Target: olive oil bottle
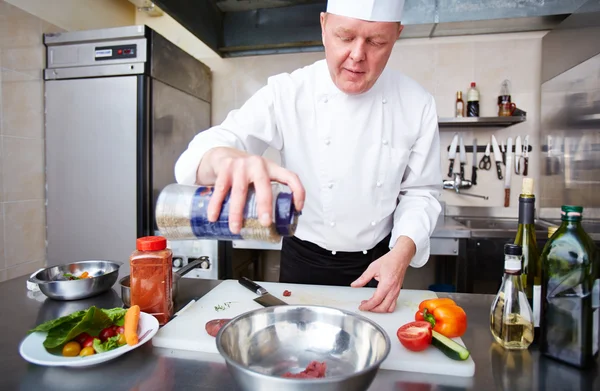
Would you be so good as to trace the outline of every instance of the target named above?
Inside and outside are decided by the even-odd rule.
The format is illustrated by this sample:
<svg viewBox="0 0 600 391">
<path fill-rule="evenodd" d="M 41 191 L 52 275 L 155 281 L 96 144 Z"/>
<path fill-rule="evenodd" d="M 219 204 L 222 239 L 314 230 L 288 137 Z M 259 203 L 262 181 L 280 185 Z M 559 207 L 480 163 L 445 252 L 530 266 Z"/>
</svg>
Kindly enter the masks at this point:
<svg viewBox="0 0 600 391">
<path fill-rule="evenodd" d="M 522 248 L 522 284 L 533 313 L 534 333 L 534 344 L 539 342 L 541 295 L 541 264 L 537 245 L 534 221 L 535 203 L 535 197 L 533 193 L 533 178 L 523 178 L 522 189 L 519 199 L 518 230 L 514 243 Z"/>
<path fill-rule="evenodd" d="M 547 356 L 580 368 L 586 368 L 594 365 L 599 349 L 598 339 L 600 292 L 598 254 L 596 247 L 581 225 L 583 208 L 579 206 L 563 206 L 561 210 L 562 223 L 547 243 L 541 255 L 542 265 L 542 298 L 540 351 Z"/>
</svg>

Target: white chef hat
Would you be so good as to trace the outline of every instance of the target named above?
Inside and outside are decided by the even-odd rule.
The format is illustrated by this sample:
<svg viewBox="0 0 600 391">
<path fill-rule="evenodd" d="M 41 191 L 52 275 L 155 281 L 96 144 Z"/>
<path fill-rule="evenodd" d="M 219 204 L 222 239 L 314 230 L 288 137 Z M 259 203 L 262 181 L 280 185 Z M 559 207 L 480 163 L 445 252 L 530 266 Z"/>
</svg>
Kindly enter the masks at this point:
<svg viewBox="0 0 600 391">
<path fill-rule="evenodd" d="M 327 7 L 327 12 L 338 15 L 370 21 L 385 22 L 400 22 L 402 16 L 405 0 L 328 0 Z"/>
</svg>

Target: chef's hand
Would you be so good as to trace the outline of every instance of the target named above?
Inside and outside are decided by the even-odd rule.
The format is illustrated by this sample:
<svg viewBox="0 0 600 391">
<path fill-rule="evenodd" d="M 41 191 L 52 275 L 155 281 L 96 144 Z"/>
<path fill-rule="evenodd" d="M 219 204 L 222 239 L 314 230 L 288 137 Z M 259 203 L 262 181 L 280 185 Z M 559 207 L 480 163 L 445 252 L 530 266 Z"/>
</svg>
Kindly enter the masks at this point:
<svg viewBox="0 0 600 391">
<path fill-rule="evenodd" d="M 358 309 L 362 311 L 368 311 L 381 313 L 392 312 L 395 310 L 397 301 L 406 271 L 416 251 L 416 247 L 412 239 L 401 235 L 398 239 L 393 249 L 389 252 L 375 261 L 371 263 L 364 273 L 355 281 L 350 285 L 353 287 L 360 287 L 364 286 L 374 278 L 379 282 L 375 292 L 369 300 L 363 300 Z"/>
<path fill-rule="evenodd" d="M 203 158 L 198 168 L 197 177 L 198 182 L 206 185 L 214 184 L 214 192 L 208 205 L 208 220 L 213 223 L 218 219 L 224 198 L 231 188 L 229 212 L 229 230 L 236 235 L 240 232 L 243 219 L 243 214 L 249 185 L 253 184 L 255 189 L 258 215 L 261 225 L 267 227 L 273 222 L 273 199 L 271 187 L 272 180 L 289 186 L 293 194 L 294 204 L 297 211 L 302 211 L 305 198 L 305 191 L 297 175 L 260 156 L 251 155 L 237 149 L 224 147 L 218 147 L 208 151 Z"/>
</svg>

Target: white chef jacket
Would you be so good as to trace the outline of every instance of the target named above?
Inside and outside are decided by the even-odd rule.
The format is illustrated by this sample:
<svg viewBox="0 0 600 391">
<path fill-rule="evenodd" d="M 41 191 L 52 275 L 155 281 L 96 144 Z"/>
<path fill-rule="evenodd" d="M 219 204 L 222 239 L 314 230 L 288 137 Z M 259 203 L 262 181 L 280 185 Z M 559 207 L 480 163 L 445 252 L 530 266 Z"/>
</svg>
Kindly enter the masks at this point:
<svg viewBox="0 0 600 391">
<path fill-rule="evenodd" d="M 391 232 L 390 249 L 401 234 L 414 240 L 417 251 L 410 265 L 418 268 L 427 262 L 430 252 L 429 239 L 435 227 L 441 208 L 437 198 L 440 194 L 442 181 L 437 113 L 433 97 L 415 82 L 399 72 L 386 68 L 371 90 L 357 95 L 348 95 L 339 90 L 332 81 L 324 59 L 296 71 L 270 77 L 267 84 L 249 99 L 240 109 L 231 111 L 224 122 L 198 134 L 177 161 L 175 171 L 177 183 L 195 185 L 197 169 L 203 156 L 209 149 L 220 146 L 234 147 L 261 156 L 269 145 L 281 152 L 282 166 L 297 174 L 306 190 L 306 198 L 295 236 L 331 251 L 364 251 L 372 248 Z"/>
</svg>

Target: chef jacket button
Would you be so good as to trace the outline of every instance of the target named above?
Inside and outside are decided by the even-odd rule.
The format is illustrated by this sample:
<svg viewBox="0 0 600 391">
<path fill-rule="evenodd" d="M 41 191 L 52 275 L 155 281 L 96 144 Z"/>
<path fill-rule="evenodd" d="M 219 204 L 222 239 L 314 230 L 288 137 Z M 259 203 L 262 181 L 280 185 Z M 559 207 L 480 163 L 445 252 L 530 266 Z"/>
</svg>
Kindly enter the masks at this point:
<svg viewBox="0 0 600 391">
<path fill-rule="evenodd" d="M 373 220 L 371 223 L 372 226 L 375 226 L 376 224 L 375 220 L 374 222 Z"/>
<path fill-rule="evenodd" d="M 330 226 L 333 227 L 335 226 L 335 222 L 331 221 L 333 222 L 330 222 Z"/>
<path fill-rule="evenodd" d="M 367 250 L 363 250 L 363 254 L 367 255 L 365 254 L 367 254 Z"/>
<path fill-rule="evenodd" d="M 333 183 L 330 182 L 327 186 L 329 186 L 327 187 L 331 189 L 333 187 Z"/>
<path fill-rule="evenodd" d="M 328 103 L 328 99 L 326 96 L 323 101 L 324 103 Z"/>
<path fill-rule="evenodd" d="M 378 181 L 376 184 L 377 187 L 381 187 L 382 185 L 382 183 Z"/>
<path fill-rule="evenodd" d="M 324 141 L 325 145 L 329 145 L 330 144 L 330 140 L 328 139 L 327 139 Z"/>
<path fill-rule="evenodd" d="M 384 98 L 382 101 L 383 104 L 386 104 L 387 102 L 388 101 Z"/>
<path fill-rule="evenodd" d="M 336 251 L 332 251 L 332 255 L 336 255 Z"/>
<path fill-rule="evenodd" d="M 383 144 L 386 145 L 388 144 L 388 141 L 387 140 L 383 140 Z"/>
</svg>

